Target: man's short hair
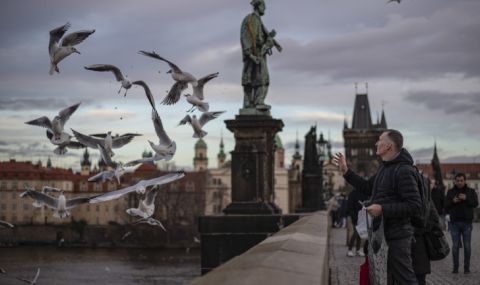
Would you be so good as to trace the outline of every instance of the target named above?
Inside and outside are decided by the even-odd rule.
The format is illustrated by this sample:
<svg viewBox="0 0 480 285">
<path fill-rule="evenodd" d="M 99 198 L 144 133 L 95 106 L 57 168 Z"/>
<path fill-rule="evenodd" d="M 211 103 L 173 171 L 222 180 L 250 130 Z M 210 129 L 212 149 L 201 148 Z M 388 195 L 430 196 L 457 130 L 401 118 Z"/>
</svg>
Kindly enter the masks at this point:
<svg viewBox="0 0 480 285">
<path fill-rule="evenodd" d="M 403 147 L 403 136 L 398 130 L 392 129 L 388 129 L 384 131 L 387 133 L 387 137 L 394 143 L 396 150 L 401 150 Z"/>
<path fill-rule="evenodd" d="M 455 175 L 455 179 L 461 177 L 463 177 L 466 182 L 466 175 L 463 173 L 460 172 Z"/>
</svg>

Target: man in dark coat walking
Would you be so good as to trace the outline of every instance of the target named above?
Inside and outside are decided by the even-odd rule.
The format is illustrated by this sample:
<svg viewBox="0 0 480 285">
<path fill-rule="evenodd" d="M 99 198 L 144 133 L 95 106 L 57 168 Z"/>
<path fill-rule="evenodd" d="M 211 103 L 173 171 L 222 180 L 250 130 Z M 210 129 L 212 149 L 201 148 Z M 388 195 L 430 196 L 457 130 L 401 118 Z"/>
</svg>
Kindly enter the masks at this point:
<svg viewBox="0 0 480 285">
<path fill-rule="evenodd" d="M 403 136 L 399 131 L 390 129 L 383 132 L 376 143 L 376 154 L 382 158 L 383 162 L 375 174 L 367 180 L 361 177 L 348 168 L 345 157 L 340 153 L 335 154 L 334 160 L 347 181 L 358 190 L 371 197 L 371 204 L 366 208 L 368 213 L 375 217 L 383 216 L 385 232 L 385 238 L 388 245 L 388 257 L 387 268 L 389 280 L 389 284 L 395 282 L 400 285 L 413 285 L 418 284 L 412 265 L 411 249 L 414 231 L 410 218 L 421 213 L 421 200 L 412 157 L 403 147 Z"/>
</svg>

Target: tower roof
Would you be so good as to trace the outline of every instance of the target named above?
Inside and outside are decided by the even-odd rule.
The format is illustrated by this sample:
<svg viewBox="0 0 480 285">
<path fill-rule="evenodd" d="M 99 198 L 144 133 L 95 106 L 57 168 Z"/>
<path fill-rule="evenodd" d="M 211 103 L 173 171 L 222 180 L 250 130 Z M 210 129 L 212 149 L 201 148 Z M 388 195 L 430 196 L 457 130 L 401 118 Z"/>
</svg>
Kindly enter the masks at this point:
<svg viewBox="0 0 480 285">
<path fill-rule="evenodd" d="M 283 145 L 279 135 L 277 133 L 275 136 L 275 145 L 277 149 L 283 149 Z"/>
<path fill-rule="evenodd" d="M 368 94 L 356 94 L 354 109 L 352 121 L 352 129 L 369 129 L 372 127 L 372 123 L 370 110 L 368 98 Z"/>
<path fill-rule="evenodd" d="M 201 138 L 199 139 L 198 140 L 195 145 L 195 149 L 201 149 L 199 148 L 207 149 L 207 145 L 205 141 Z"/>
<path fill-rule="evenodd" d="M 89 153 L 87 148 L 86 147 L 83 155 L 83 159 L 81 161 L 81 166 L 91 166 L 91 162 L 89 158 Z"/>
</svg>

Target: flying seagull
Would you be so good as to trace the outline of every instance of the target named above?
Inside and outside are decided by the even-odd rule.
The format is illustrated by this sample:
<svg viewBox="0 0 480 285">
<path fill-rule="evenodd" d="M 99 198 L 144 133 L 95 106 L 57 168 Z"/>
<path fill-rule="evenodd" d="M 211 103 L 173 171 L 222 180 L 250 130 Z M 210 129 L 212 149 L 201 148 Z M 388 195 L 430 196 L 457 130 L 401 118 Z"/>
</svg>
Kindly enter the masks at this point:
<svg viewBox="0 0 480 285">
<path fill-rule="evenodd" d="M 217 72 L 218 73 L 213 73 L 203 77 L 198 80 L 197 83 L 198 83 L 196 87 L 193 87 L 193 95 L 187 94 L 185 96 L 188 103 L 192 104 L 192 108 L 188 111 L 186 112 L 192 111 L 196 107 L 202 112 L 207 112 L 209 108 L 209 104 L 207 102 L 203 102 L 204 98 L 203 89 L 205 84 L 212 79 L 217 77 L 219 73 Z"/>
<path fill-rule="evenodd" d="M 157 144 L 149 140 L 148 142 L 155 153 L 153 156 L 131 161 L 124 165 L 127 166 L 133 166 L 141 163 L 157 161 L 162 159 L 167 160 L 171 160 L 174 155 L 176 151 L 176 145 L 175 141 L 171 140 L 165 131 L 160 117 L 156 111 L 152 108 L 152 120 L 154 125 L 155 131 L 160 142 Z"/>
<path fill-rule="evenodd" d="M 132 141 L 135 136 L 140 136 L 140 134 L 135 134 L 129 133 L 119 136 L 112 136 L 110 131 L 106 134 L 85 135 L 76 131 L 72 129 L 74 135 L 78 141 L 88 147 L 96 149 L 98 148 L 98 145 L 102 145 L 105 149 L 109 156 L 114 156 L 113 148 L 118 148 L 122 147 Z"/>
<path fill-rule="evenodd" d="M 132 216 L 137 216 L 145 219 L 149 217 L 153 216 L 155 209 L 155 199 L 157 195 L 160 190 L 160 186 L 155 186 L 157 187 L 154 187 L 144 195 L 143 199 L 139 199 L 139 204 L 137 208 L 130 208 L 126 210 L 127 214 L 131 215 Z"/>
<path fill-rule="evenodd" d="M 73 53 L 81 54 L 74 46 L 82 42 L 89 36 L 95 32 L 95 30 L 82 30 L 67 34 L 64 38 L 63 36 L 70 27 L 70 23 L 66 23 L 65 25 L 61 26 L 50 31 L 49 51 L 50 59 L 50 69 L 49 74 L 52 75 L 55 71 L 59 73 L 58 63 L 68 56 Z"/>
<path fill-rule="evenodd" d="M 47 117 L 43 116 L 34 120 L 26 122 L 26 124 L 38 126 L 46 128 L 54 135 L 50 138 L 49 136 L 50 141 L 55 145 L 61 145 L 69 142 L 71 137 L 68 133 L 64 132 L 64 126 L 71 116 L 77 109 L 81 103 L 77 103 L 60 111 L 58 115 L 51 120 Z"/>
<path fill-rule="evenodd" d="M 99 144 L 98 143 L 97 147 L 100 151 L 101 157 L 103 161 L 104 161 L 106 165 L 112 168 L 113 169 L 109 170 L 102 171 L 88 179 L 89 182 L 102 182 L 102 183 L 108 180 L 109 181 L 113 180 L 115 177 L 117 180 L 118 184 L 120 184 L 120 178 L 125 172 L 125 170 L 120 162 L 114 162 L 108 154 L 107 151 L 103 145 Z"/>
<path fill-rule="evenodd" d="M 148 85 L 143 81 L 141 80 L 136 81 L 132 82 L 132 84 L 137 85 L 143 87 L 147 98 L 151 105 L 154 110 L 156 111 L 155 104 L 155 102 L 153 94 L 152 94 L 150 89 Z"/>
<path fill-rule="evenodd" d="M 20 197 L 30 197 L 37 202 L 33 204 L 34 208 L 41 204 L 42 206 L 44 205 L 54 210 L 53 216 L 57 218 L 65 218 L 70 216 L 70 212 L 68 210 L 85 203 L 89 202 L 90 198 L 86 197 L 82 197 L 70 199 L 66 199 L 63 191 L 59 189 L 53 190 L 49 190 L 54 191 L 60 190 L 60 194 L 58 198 L 53 197 L 26 186 L 26 191 L 20 194 Z M 48 188 L 52 188 L 53 187 L 44 186 Z"/>
<path fill-rule="evenodd" d="M 124 98 L 126 96 L 128 89 L 130 89 L 132 85 L 132 83 L 124 76 L 119 68 L 113 65 L 109 64 L 94 64 L 92 65 L 83 67 L 85 68 L 85 69 L 93 71 L 104 72 L 109 71 L 113 73 L 115 77 L 118 82 L 121 82 L 121 86 L 118 92 L 119 94 L 122 88 L 124 88 L 125 90 Z"/>
<path fill-rule="evenodd" d="M 82 144 L 78 142 L 71 140 L 71 136 L 69 136 L 69 140 L 60 144 L 57 144 L 57 148 L 54 149 L 53 152 L 58 155 L 64 155 L 66 152 L 67 154 L 67 148 L 78 149 L 85 148 L 85 145 Z M 48 139 L 52 142 L 53 138 L 54 140 L 54 136 L 53 134 L 50 130 L 46 130 L 46 135 Z"/>
<path fill-rule="evenodd" d="M 168 105 L 172 105 L 176 103 L 181 98 L 181 94 L 187 87 L 188 82 L 193 86 L 197 86 L 197 79 L 191 74 L 187 72 L 181 70 L 178 66 L 162 57 L 155 52 L 154 51 L 150 52 L 143 51 L 139 51 L 140 54 L 163 61 L 169 64 L 171 69 L 166 73 L 171 73 L 172 78 L 176 81 L 174 85 L 171 88 L 169 92 L 162 102 L 162 104 Z"/>
<path fill-rule="evenodd" d="M 14 225 L 8 222 L 0 220 L 0 228 L 13 228 L 14 226 Z"/>
<path fill-rule="evenodd" d="M 399 5 L 401 2 L 401 0 L 390 0 L 386 3 L 397 2 Z"/>
<path fill-rule="evenodd" d="M 184 125 L 188 122 L 192 127 L 194 131 L 193 138 L 203 138 L 207 133 L 206 131 L 202 130 L 202 127 L 208 122 L 216 118 L 221 114 L 225 112 L 226 111 L 217 111 L 215 112 L 205 112 L 201 115 L 200 119 L 197 119 L 196 115 L 192 115 L 192 117 L 189 116 L 191 115 L 186 115 L 179 123 L 179 125 Z"/>
<path fill-rule="evenodd" d="M 161 185 L 173 182 L 184 177 L 186 173 L 183 171 L 177 171 L 179 172 L 174 172 L 155 178 L 148 180 L 142 180 L 134 185 L 123 188 L 119 190 L 114 191 L 99 195 L 91 198 L 89 202 L 93 204 L 93 203 L 97 203 L 111 200 L 116 199 L 122 196 L 133 192 L 137 192 L 139 194 L 144 194 L 146 190 L 146 187 L 157 185 Z"/>
<path fill-rule="evenodd" d="M 38 268 L 36 274 L 32 280 L 25 279 L 17 277 L 14 277 L 17 279 L 26 283 L 33 285 L 35 285 L 39 276 L 40 272 L 40 268 Z"/>
</svg>

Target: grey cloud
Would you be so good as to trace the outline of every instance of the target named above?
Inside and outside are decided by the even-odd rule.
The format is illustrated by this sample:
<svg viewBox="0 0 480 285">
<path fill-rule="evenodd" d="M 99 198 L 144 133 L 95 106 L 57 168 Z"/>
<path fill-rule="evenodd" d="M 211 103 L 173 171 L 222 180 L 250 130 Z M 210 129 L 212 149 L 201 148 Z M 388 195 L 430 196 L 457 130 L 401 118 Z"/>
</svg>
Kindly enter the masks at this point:
<svg viewBox="0 0 480 285">
<path fill-rule="evenodd" d="M 480 115 L 480 105 L 477 103 L 480 102 L 480 93 L 444 93 L 440 91 L 428 90 L 430 91 L 412 91 L 405 99 L 415 104 L 422 104 L 431 110 L 439 110 L 445 112 L 446 114 L 465 113 L 469 114 Z"/>
<path fill-rule="evenodd" d="M 79 102 L 72 99 L 52 98 L 18 98 L 14 99 L 12 98 L 0 98 L 0 110 L 11 110 L 15 111 L 24 110 L 60 110 L 74 104 Z M 90 102 L 88 99 L 81 103 L 84 105 L 88 105 Z"/>
</svg>

